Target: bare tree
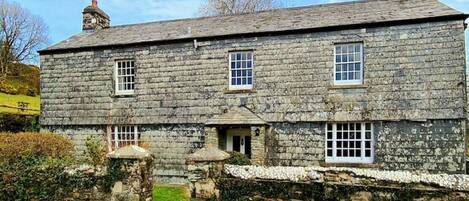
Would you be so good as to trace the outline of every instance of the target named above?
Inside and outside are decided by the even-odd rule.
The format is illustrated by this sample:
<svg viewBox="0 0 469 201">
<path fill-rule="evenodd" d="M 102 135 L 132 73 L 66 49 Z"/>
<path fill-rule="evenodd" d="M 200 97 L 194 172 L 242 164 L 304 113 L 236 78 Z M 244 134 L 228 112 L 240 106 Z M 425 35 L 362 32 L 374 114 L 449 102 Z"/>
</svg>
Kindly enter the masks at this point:
<svg viewBox="0 0 469 201">
<path fill-rule="evenodd" d="M 0 0 L 0 74 L 0 80 L 5 79 L 9 71 L 10 64 L 31 61 L 37 58 L 37 50 L 42 47 L 48 42 L 47 31 L 47 27 L 41 18 L 33 15 L 25 9 L 14 3 L 10 3 L 5 0 Z"/>
<path fill-rule="evenodd" d="M 200 9 L 200 14 L 204 16 L 212 16 L 227 15 L 245 13 L 250 13 L 258 11 L 266 10 L 274 8 L 275 4 L 274 0 L 205 0 Z"/>
</svg>

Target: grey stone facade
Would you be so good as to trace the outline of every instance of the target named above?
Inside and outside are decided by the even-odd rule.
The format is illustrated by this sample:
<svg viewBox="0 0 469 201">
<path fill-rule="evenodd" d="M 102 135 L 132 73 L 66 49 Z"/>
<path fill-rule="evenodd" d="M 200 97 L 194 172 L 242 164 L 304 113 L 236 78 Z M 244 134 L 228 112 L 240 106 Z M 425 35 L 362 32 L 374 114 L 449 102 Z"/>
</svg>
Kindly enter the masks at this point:
<svg viewBox="0 0 469 201">
<path fill-rule="evenodd" d="M 158 43 L 138 44 L 121 47 L 100 47 L 78 50 L 46 52 L 41 52 L 41 104 L 42 108 L 41 123 L 44 128 L 59 133 L 69 134 L 81 150 L 86 135 L 105 135 L 107 125 L 140 125 L 142 141 L 149 143 L 150 149 L 156 156 L 156 176 L 166 181 L 184 180 L 186 175 L 185 159 L 187 155 L 204 146 L 207 135 L 205 122 L 238 106 L 243 105 L 267 123 L 258 139 L 265 138 L 265 147 L 255 147 L 259 156 L 266 156 L 265 164 L 301 166 L 324 163 L 325 129 L 326 122 L 372 122 L 375 127 L 375 163 L 382 169 L 422 170 L 436 172 L 460 173 L 465 171 L 466 88 L 464 29 L 463 20 L 446 20 L 417 22 L 344 29 L 239 37 Z M 340 87 L 333 85 L 334 43 L 362 42 L 364 47 L 364 85 Z M 229 51 L 253 50 L 254 56 L 254 89 L 243 93 L 233 93 L 228 90 L 229 69 L 228 60 Z M 113 76 L 115 61 L 122 59 L 134 59 L 136 64 L 136 87 L 134 96 L 115 96 Z M 209 143 L 218 144 L 216 133 L 209 136 Z"/>
</svg>

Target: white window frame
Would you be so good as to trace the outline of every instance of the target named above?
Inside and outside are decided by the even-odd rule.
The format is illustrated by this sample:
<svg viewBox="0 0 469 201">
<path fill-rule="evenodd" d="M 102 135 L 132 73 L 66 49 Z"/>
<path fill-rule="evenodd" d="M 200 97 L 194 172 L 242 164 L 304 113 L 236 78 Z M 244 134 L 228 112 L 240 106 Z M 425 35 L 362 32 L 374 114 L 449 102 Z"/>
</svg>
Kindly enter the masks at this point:
<svg viewBox="0 0 469 201">
<path fill-rule="evenodd" d="M 109 137 L 109 144 L 111 148 L 111 150 L 115 150 L 122 147 L 123 146 L 119 146 L 124 142 L 128 142 L 132 145 L 139 145 L 141 141 L 140 141 L 138 129 L 138 126 L 120 125 L 114 125 L 116 126 L 112 126 L 111 131 Z M 123 133 L 121 132 L 119 134 L 119 130 L 122 131 L 123 128 L 131 128 L 129 127 L 133 127 L 134 131 L 133 130 L 133 135 L 134 139 L 133 140 L 125 139 L 118 139 L 118 135 Z M 114 147 L 111 146 L 115 145 L 114 146 Z M 114 145 L 113 143 L 114 141 Z"/>
<path fill-rule="evenodd" d="M 229 63 L 228 67 L 229 71 L 229 90 L 249 90 L 253 89 L 254 83 L 254 52 L 252 51 L 237 51 L 235 52 L 229 52 L 228 57 L 229 55 Z M 252 58 L 251 59 L 251 70 L 252 74 L 251 77 L 252 81 L 251 84 L 236 85 L 232 85 L 232 70 L 231 66 L 232 60 L 232 55 L 234 54 L 238 54 L 241 53 L 250 53 Z"/>
<path fill-rule="evenodd" d="M 326 123 L 325 128 L 325 163 L 350 163 L 371 164 L 374 162 L 375 152 L 374 148 L 375 146 L 374 130 L 373 123 L 367 122 L 344 122 L 340 123 Z M 360 157 L 349 157 L 351 156 L 345 157 L 342 156 L 338 157 L 337 154 L 337 124 L 361 124 L 361 146 L 360 148 L 361 152 Z M 365 142 L 367 141 L 365 138 L 366 128 L 366 124 L 370 124 L 371 131 L 370 148 L 370 156 L 368 157 L 365 156 L 365 149 L 366 151 Z M 333 137 L 332 148 L 332 156 L 328 156 L 328 140 L 327 136 L 328 132 L 328 125 L 331 124 L 333 129 L 332 132 Z M 350 150 L 349 144 L 346 149 Z M 341 149 L 344 150 L 343 146 Z"/>
<path fill-rule="evenodd" d="M 334 45 L 334 55 L 333 59 L 334 63 L 333 68 L 333 75 L 334 85 L 361 85 L 363 84 L 364 76 L 364 47 L 363 43 L 359 42 L 355 42 L 357 43 L 339 43 Z M 360 45 L 360 79 L 350 80 L 337 80 L 336 70 L 336 66 L 337 64 L 341 64 L 356 63 L 355 61 L 353 62 L 343 62 L 337 63 L 336 57 L 337 55 L 336 49 L 337 51 L 337 46 L 346 46 L 348 45 Z"/>
<path fill-rule="evenodd" d="M 115 90 L 115 94 L 118 95 L 132 95 L 135 93 L 136 79 L 136 71 L 135 66 L 136 68 L 135 61 L 136 60 L 129 59 L 127 60 L 117 60 L 115 61 L 114 74 Z M 133 63 L 134 73 L 133 75 L 119 76 L 118 71 L 118 65 L 119 63 L 123 63 L 125 62 L 129 62 Z M 130 77 L 133 76 L 134 80 L 133 85 L 133 89 L 129 90 L 120 90 L 119 87 L 119 77 Z"/>
</svg>

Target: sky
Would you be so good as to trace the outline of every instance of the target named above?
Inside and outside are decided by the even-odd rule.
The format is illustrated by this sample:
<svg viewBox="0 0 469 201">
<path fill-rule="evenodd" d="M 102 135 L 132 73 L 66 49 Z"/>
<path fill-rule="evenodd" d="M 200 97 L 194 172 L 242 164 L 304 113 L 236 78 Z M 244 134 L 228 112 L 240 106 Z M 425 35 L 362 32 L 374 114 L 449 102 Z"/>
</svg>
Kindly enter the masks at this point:
<svg viewBox="0 0 469 201">
<path fill-rule="evenodd" d="M 198 11 L 200 6 L 204 0 L 98 0 L 99 7 L 107 13 L 111 18 L 111 24 L 115 25 L 130 24 L 165 20 L 198 17 Z M 22 7 L 27 9 L 33 14 L 42 18 L 48 27 L 50 42 L 51 45 L 61 41 L 73 35 L 81 32 L 82 18 L 82 10 L 87 6 L 91 4 L 91 0 L 8 0 L 17 3 Z M 280 6 L 285 7 L 292 7 L 339 2 L 343 2 L 348 0 L 277 0 Z M 439 0 L 451 7 L 463 12 L 469 13 L 469 0 Z M 466 30 L 466 41 L 469 41 L 469 32 Z M 468 48 L 466 52 L 469 52 L 469 44 Z"/>
</svg>

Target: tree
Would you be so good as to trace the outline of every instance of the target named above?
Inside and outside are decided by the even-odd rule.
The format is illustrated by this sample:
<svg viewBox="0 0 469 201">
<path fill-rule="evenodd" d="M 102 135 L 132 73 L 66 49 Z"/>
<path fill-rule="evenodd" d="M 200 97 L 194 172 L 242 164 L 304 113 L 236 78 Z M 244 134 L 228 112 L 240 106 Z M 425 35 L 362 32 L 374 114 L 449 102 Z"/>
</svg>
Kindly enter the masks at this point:
<svg viewBox="0 0 469 201">
<path fill-rule="evenodd" d="M 206 0 L 204 4 L 201 5 L 200 11 L 201 15 L 206 16 L 212 16 L 227 15 L 245 13 L 250 13 L 258 11 L 266 10 L 274 8 L 275 6 L 274 0 Z"/>
<path fill-rule="evenodd" d="M 0 0 L 0 77 L 0 81 L 6 79 L 6 77 L 9 72 L 9 66 L 13 63 L 20 63 L 34 60 L 37 56 L 36 51 L 48 43 L 47 31 L 47 27 L 41 18 L 33 15 L 25 9 L 14 3 L 10 3 L 5 0 Z"/>
</svg>

